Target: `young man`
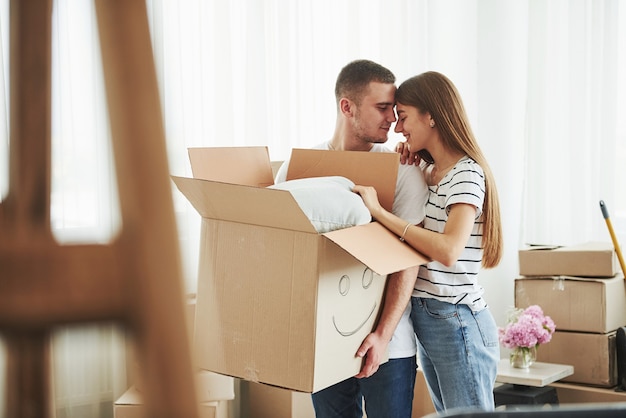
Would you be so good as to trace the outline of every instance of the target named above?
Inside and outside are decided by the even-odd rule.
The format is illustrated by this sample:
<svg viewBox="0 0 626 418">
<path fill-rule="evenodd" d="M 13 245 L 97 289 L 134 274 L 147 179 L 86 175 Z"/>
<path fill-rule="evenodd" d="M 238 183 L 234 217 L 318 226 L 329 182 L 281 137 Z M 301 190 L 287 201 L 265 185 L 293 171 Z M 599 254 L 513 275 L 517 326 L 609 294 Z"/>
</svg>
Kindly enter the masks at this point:
<svg viewBox="0 0 626 418">
<path fill-rule="evenodd" d="M 394 417 L 410 418 L 416 373 L 416 340 L 410 318 L 410 298 L 417 275 L 418 267 L 389 275 L 387 283 L 383 311 L 374 331 L 367 336 L 356 354 L 366 360 L 359 375 L 312 394 L 313 403 L 317 418 L 362 418 L 362 405 L 364 398 L 367 415 L 373 418 Z M 338 75 L 335 90 L 337 109 L 336 127 L 332 139 L 313 148 L 342 151 L 393 152 L 381 145 L 387 141 L 389 130 L 396 120 L 394 109 L 396 85 L 393 73 L 379 64 L 366 60 L 357 60 L 346 65 Z M 393 207 L 393 213 L 414 224 L 420 224 L 424 217 L 424 208 L 428 191 L 421 171 L 412 165 L 400 165 Z M 275 182 L 285 181 L 289 162 L 287 160 L 278 171 Z M 388 345 L 390 361 L 380 365 Z"/>
</svg>

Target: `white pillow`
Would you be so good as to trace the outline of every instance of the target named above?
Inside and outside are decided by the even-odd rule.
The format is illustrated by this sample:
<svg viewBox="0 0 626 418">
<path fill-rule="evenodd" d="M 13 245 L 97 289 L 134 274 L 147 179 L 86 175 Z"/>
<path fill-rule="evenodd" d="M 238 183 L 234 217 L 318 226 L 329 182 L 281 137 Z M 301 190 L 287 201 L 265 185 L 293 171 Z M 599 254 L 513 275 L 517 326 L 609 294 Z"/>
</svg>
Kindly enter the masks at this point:
<svg viewBox="0 0 626 418">
<path fill-rule="evenodd" d="M 271 188 L 289 191 L 305 214 L 319 233 L 323 233 L 348 227 L 364 224 L 371 222 L 371 216 L 361 197 L 352 191 L 354 184 L 351 180 L 340 176 L 327 176 L 290 180 L 268 187 Z"/>
</svg>

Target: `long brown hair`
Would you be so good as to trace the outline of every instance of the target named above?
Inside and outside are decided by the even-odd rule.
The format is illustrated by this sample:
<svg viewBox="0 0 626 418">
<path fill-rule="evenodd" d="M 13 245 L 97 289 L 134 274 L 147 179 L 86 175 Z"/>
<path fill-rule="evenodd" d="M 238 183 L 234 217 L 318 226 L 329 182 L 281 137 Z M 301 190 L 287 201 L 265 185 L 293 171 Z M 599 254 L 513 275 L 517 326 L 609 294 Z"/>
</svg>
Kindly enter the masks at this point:
<svg viewBox="0 0 626 418">
<path fill-rule="evenodd" d="M 396 102 L 417 108 L 420 113 L 430 113 L 441 135 L 444 146 L 451 150 L 463 153 L 480 165 L 485 175 L 485 197 L 481 214 L 483 236 L 482 241 L 483 252 L 482 265 L 486 268 L 495 267 L 501 260 L 503 249 L 502 230 L 498 195 L 494 177 L 473 133 L 459 93 L 453 83 L 443 74 L 431 71 L 413 77 L 403 82 L 399 87 L 396 93 Z M 420 150 L 420 156 L 429 165 L 434 162 L 432 156 L 425 150 Z"/>
</svg>

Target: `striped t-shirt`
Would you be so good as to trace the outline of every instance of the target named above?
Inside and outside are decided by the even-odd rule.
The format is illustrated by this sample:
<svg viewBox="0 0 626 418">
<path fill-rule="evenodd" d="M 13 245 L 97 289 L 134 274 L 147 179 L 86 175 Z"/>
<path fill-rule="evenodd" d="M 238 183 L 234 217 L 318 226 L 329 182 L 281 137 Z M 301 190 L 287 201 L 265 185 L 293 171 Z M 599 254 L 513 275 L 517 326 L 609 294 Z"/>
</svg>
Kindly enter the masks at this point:
<svg viewBox="0 0 626 418">
<path fill-rule="evenodd" d="M 437 185 L 429 186 L 429 193 L 424 224 L 425 229 L 439 233 L 443 232 L 451 205 L 458 203 L 471 204 L 477 208 L 476 219 L 467 243 L 457 262 L 452 267 L 447 267 L 435 260 L 420 267 L 414 291 L 413 296 L 425 298 L 433 298 L 453 304 L 466 304 L 474 311 L 479 311 L 486 307 L 486 303 L 482 297 L 484 290 L 478 283 L 477 278 L 481 266 L 482 254 L 482 224 L 479 219 L 481 215 L 485 192 L 485 182 L 483 170 L 476 162 L 466 156 L 459 160 L 455 166 L 445 175 Z"/>
</svg>

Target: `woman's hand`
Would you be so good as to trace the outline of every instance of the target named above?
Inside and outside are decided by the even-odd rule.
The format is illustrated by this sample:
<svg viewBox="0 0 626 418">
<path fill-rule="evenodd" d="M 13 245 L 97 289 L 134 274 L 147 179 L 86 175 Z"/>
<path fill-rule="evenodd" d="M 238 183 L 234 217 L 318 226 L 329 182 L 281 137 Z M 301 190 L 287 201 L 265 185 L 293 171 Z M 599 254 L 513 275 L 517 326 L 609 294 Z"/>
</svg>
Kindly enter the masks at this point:
<svg viewBox="0 0 626 418">
<path fill-rule="evenodd" d="M 420 159 L 419 155 L 415 152 L 411 152 L 408 142 L 398 142 L 395 148 L 396 152 L 400 154 L 400 163 L 404 165 L 404 164 L 415 165 L 419 165 Z"/>
<path fill-rule="evenodd" d="M 352 191 L 360 195 L 369 211 L 371 215 L 375 218 L 383 209 L 379 202 L 378 198 L 377 193 L 374 187 L 370 186 L 355 185 Z"/>
</svg>

